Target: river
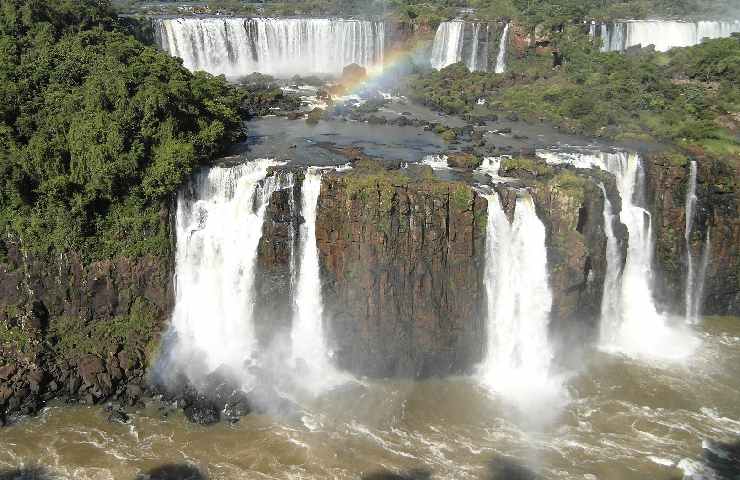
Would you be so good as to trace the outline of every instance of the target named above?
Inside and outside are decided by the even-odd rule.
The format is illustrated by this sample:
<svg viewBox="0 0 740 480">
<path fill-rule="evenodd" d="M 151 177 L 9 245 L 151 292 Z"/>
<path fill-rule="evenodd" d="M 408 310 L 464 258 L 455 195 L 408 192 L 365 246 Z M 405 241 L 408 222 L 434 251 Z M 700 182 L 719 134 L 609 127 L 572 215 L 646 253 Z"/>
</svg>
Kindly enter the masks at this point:
<svg viewBox="0 0 740 480">
<path fill-rule="evenodd" d="M 48 406 L 36 418 L 29 418 L 0 431 L 0 469 L 35 468 L 39 478 L 84 479 L 132 479 L 168 465 L 173 475 L 152 478 L 198 478 L 223 479 L 351 479 L 574 479 L 626 480 L 630 479 L 733 478 L 737 468 L 719 443 L 737 446 L 740 432 L 740 328 L 735 319 L 708 319 L 694 330 L 702 343 L 691 358 L 681 363 L 646 363 L 596 351 L 585 355 L 578 370 L 566 372 L 568 401 L 561 410 L 533 398 L 531 411 L 521 411 L 481 387 L 474 377 L 422 381 L 363 381 L 331 391 L 282 416 L 251 415 L 234 424 L 221 423 L 210 427 L 189 424 L 179 411 L 168 409 L 168 416 L 157 402 L 132 414 L 128 425 L 109 423 L 102 407 Z M 706 466 L 713 461 L 726 464 L 732 473 L 714 474 Z"/>
</svg>

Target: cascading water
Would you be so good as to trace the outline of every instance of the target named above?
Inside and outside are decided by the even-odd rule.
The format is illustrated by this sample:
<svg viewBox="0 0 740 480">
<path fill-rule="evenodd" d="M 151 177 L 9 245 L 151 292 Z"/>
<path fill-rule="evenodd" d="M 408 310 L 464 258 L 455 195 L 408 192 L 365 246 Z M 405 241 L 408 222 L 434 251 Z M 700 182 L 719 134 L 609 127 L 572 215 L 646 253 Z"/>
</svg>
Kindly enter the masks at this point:
<svg viewBox="0 0 740 480">
<path fill-rule="evenodd" d="M 370 69 L 382 68 L 385 35 L 383 22 L 335 19 L 214 18 L 169 18 L 155 20 L 154 24 L 161 47 L 174 56 L 182 58 L 185 66 L 191 70 L 204 70 L 213 74 L 223 74 L 229 77 L 237 77 L 256 72 L 282 77 L 316 74 L 339 75 L 345 66 L 354 63 Z"/>
<path fill-rule="evenodd" d="M 504 28 L 499 45 L 499 49 L 497 57 L 495 69 L 495 73 L 504 73 L 506 69 L 506 56 L 508 39 L 508 35 L 510 24 L 511 23 L 507 23 Z"/>
<path fill-rule="evenodd" d="M 513 220 L 510 224 L 502 207 L 497 193 L 484 195 L 488 202 L 487 236 L 485 278 L 488 317 L 487 321 L 488 339 L 485 359 L 480 368 L 481 381 L 486 386 L 506 398 L 510 399 L 522 409 L 529 410 L 528 405 L 537 404 L 544 396 L 554 400 L 562 395 L 560 383 L 555 380 L 550 371 L 553 353 L 548 336 L 548 328 L 552 299 L 547 270 L 546 229 L 536 214 L 533 200 L 529 194 L 521 192 L 516 201 Z"/>
<path fill-rule="evenodd" d="M 451 21 L 440 23 L 435 34 L 431 55 L 431 66 L 436 69 L 441 69 L 447 66 L 461 61 L 462 57 L 463 41 L 465 22 L 461 21 Z"/>
<path fill-rule="evenodd" d="M 432 169 L 439 170 L 449 169 L 448 161 L 448 157 L 445 155 L 426 155 L 421 162 L 424 165 L 430 166 Z"/>
<path fill-rule="evenodd" d="M 601 328 L 603 342 L 610 343 L 615 339 L 607 337 L 619 331 L 620 311 L 620 297 L 617 293 L 620 289 L 619 285 L 621 272 L 622 256 L 613 228 L 615 218 L 612 205 L 605 190 L 604 186 L 600 184 L 604 199 L 603 215 L 605 235 L 607 239 L 606 253 L 607 263 L 602 297 L 601 312 L 602 323 Z"/>
<path fill-rule="evenodd" d="M 253 320 L 254 294 L 254 271 L 265 211 L 272 193 L 291 180 L 275 175 L 267 177 L 268 168 L 278 164 L 273 160 L 261 159 L 231 168 L 214 167 L 197 174 L 188 188 L 181 191 L 178 197 L 176 224 L 177 251 L 176 256 L 176 295 L 171 327 L 174 343 L 167 353 L 168 361 L 179 367 L 196 383 L 205 375 L 220 367 L 225 367 L 237 375 L 246 375 L 245 363 L 251 360 L 257 347 Z M 241 377 L 242 382 L 248 383 L 248 378 Z"/>
<path fill-rule="evenodd" d="M 430 64 L 434 69 L 441 69 L 454 63 L 463 62 L 470 71 L 487 71 L 488 65 L 488 45 L 489 29 L 488 25 L 476 22 L 467 22 L 460 20 L 441 22 L 437 29 L 432 47 Z"/>
<path fill-rule="evenodd" d="M 602 313 L 614 317 L 602 317 L 601 342 L 604 348 L 625 353 L 632 356 L 646 356 L 678 359 L 689 355 L 695 347 L 696 341 L 688 332 L 671 326 L 667 317 L 659 313 L 653 297 L 652 280 L 652 262 L 654 247 L 652 237 L 652 225 L 650 213 L 637 204 L 643 186 L 644 176 L 641 171 L 641 161 L 638 155 L 624 152 L 613 153 L 597 152 L 578 153 L 538 151 L 537 154 L 551 164 L 568 163 L 580 168 L 599 167 L 613 174 L 622 200 L 621 221 L 627 228 L 629 235 L 627 258 L 619 282 L 619 290 L 605 291 L 604 299 L 614 305 L 602 306 Z M 621 263 L 621 258 L 613 249 L 607 257 L 608 270 Z"/>
<path fill-rule="evenodd" d="M 292 357 L 296 369 L 299 375 L 308 377 L 309 381 L 302 382 L 315 391 L 320 391 L 341 381 L 337 372 L 332 366 L 325 336 L 323 321 L 323 306 L 318 251 L 316 240 L 316 219 L 317 207 L 321 186 L 321 171 L 313 166 L 308 168 L 302 187 L 302 199 L 301 212 L 304 222 L 300 228 L 301 254 L 296 293 L 294 300 L 294 313 L 291 333 Z"/>
<path fill-rule="evenodd" d="M 694 216 L 694 212 L 697 200 L 696 192 L 697 174 L 697 166 L 696 161 L 690 161 L 690 168 L 689 183 L 687 191 L 685 210 L 685 244 L 687 259 L 687 273 L 685 289 L 685 313 L 687 321 L 692 322 L 696 321 L 694 302 L 695 284 L 693 257 L 691 250 L 691 238 Z"/>
<path fill-rule="evenodd" d="M 471 43 L 471 48 L 470 55 L 466 63 L 470 71 L 478 71 L 478 53 L 480 42 L 480 31 L 481 25 L 477 23 L 473 25 L 473 35 Z"/>
<path fill-rule="evenodd" d="M 499 175 L 502 157 L 484 157 L 480 166 L 476 170 L 477 173 L 485 174 L 495 181 L 499 181 L 504 180 Z"/>
<path fill-rule="evenodd" d="M 645 46 L 654 45 L 657 51 L 666 51 L 672 48 L 693 46 L 698 44 L 705 38 L 711 39 L 728 37 L 734 32 L 740 32 L 740 20 L 728 21 L 699 21 L 695 22 L 658 20 L 633 20 L 608 24 L 601 24 L 599 29 L 602 40 L 602 51 L 622 51 L 633 46 L 640 45 Z"/>
</svg>

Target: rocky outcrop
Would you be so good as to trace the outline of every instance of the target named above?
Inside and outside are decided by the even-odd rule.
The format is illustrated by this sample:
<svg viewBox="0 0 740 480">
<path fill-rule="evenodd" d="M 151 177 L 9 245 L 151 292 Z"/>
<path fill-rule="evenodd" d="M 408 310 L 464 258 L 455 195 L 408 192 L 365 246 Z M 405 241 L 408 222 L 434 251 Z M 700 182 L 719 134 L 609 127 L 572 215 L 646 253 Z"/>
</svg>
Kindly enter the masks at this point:
<svg viewBox="0 0 740 480">
<path fill-rule="evenodd" d="M 484 340 L 483 285 L 486 203 L 470 186 L 461 183 L 412 178 L 398 171 L 389 172 L 372 164 L 359 162 L 350 174 L 325 174 L 319 199 L 316 231 L 321 265 L 326 319 L 333 345 L 335 362 L 342 368 L 357 374 L 376 377 L 389 376 L 408 376 L 419 377 L 465 372 L 481 359 Z"/>
<path fill-rule="evenodd" d="M 740 315 L 740 194 L 737 183 L 738 174 L 737 167 L 731 160 L 712 159 L 698 152 L 693 158 L 697 163 L 697 206 L 689 246 L 698 269 L 709 236 L 709 261 L 706 272 L 704 293 L 701 312 L 705 314 Z M 675 314 L 683 314 L 685 310 L 684 294 L 687 276 L 687 254 L 685 236 L 686 214 L 686 198 L 690 176 L 690 159 L 684 155 L 671 152 L 659 152 L 646 157 L 644 162 L 645 182 L 644 203 L 651 212 L 655 242 L 655 289 L 656 299 L 663 310 Z"/>
<path fill-rule="evenodd" d="M 172 302 L 171 285 L 171 267 L 168 260 L 154 257 L 122 258 L 86 264 L 73 252 L 57 256 L 34 256 L 24 251 L 21 244 L 14 238 L 5 237 L 3 241 L 3 254 L 0 261 L 0 420 L 18 413 L 32 413 L 47 399 L 58 397 L 91 403 L 113 398 L 126 402 L 136 402 L 143 392 L 145 369 L 155 351 L 156 341 Z"/>
</svg>

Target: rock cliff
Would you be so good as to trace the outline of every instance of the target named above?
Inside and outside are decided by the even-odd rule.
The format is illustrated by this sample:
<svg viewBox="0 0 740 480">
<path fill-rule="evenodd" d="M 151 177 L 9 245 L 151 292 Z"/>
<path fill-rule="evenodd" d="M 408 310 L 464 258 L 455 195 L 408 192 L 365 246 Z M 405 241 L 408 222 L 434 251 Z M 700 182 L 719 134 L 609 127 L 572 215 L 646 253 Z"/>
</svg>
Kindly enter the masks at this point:
<svg viewBox="0 0 740 480">
<path fill-rule="evenodd" d="M 335 351 L 335 361 L 340 367 L 357 374 L 372 376 L 422 376 L 451 374 L 467 371 L 481 359 L 484 334 L 483 290 L 486 202 L 467 184 L 429 179 L 415 179 L 371 165 L 360 166 L 347 175 L 327 174 L 323 181 L 318 207 L 317 230 L 327 322 Z"/>
<path fill-rule="evenodd" d="M 43 401 L 57 397 L 92 403 L 112 398 L 127 402 L 136 402 L 142 394 L 145 381 L 145 371 L 156 351 L 160 332 L 172 304 L 172 265 L 167 258 L 144 257 L 135 259 L 121 258 L 84 264 L 74 251 L 63 255 L 34 256 L 25 251 L 17 239 L 5 237 L 2 243 L 3 254 L 0 258 L 0 421 L 4 421 L 9 414 L 34 412 Z"/>
<path fill-rule="evenodd" d="M 691 253 L 698 268 L 709 236 L 709 262 L 707 266 L 702 311 L 706 315 L 740 315 L 740 194 L 737 183 L 738 175 L 737 166 L 732 161 L 709 158 L 699 153 L 693 157 L 697 163 L 697 205 L 689 244 Z M 652 214 L 655 243 L 655 274 L 657 300 L 665 311 L 683 315 L 685 307 L 684 291 L 687 277 L 687 253 L 685 237 L 686 213 L 686 198 L 690 176 L 690 159 L 684 155 L 664 152 L 648 156 L 644 161 L 646 186 L 644 202 Z"/>
</svg>

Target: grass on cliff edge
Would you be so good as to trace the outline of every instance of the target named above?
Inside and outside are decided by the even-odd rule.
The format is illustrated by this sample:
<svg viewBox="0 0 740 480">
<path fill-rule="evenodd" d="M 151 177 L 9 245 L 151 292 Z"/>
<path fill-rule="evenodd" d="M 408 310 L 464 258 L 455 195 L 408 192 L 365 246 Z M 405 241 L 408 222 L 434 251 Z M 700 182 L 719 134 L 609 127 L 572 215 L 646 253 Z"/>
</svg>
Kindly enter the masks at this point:
<svg viewBox="0 0 740 480">
<path fill-rule="evenodd" d="M 390 210 L 397 187 L 414 186 L 433 195 L 449 195 L 453 206 L 460 210 L 468 210 L 473 201 L 474 192 L 470 185 L 461 182 L 440 180 L 435 177 L 430 167 L 426 166 L 422 167 L 419 172 L 413 172 L 407 169 L 399 169 L 389 170 L 376 160 L 364 159 L 353 163 L 353 169 L 342 176 L 347 186 L 347 194 L 350 198 L 358 196 L 366 203 L 377 191 L 378 205 L 382 211 Z"/>
</svg>

